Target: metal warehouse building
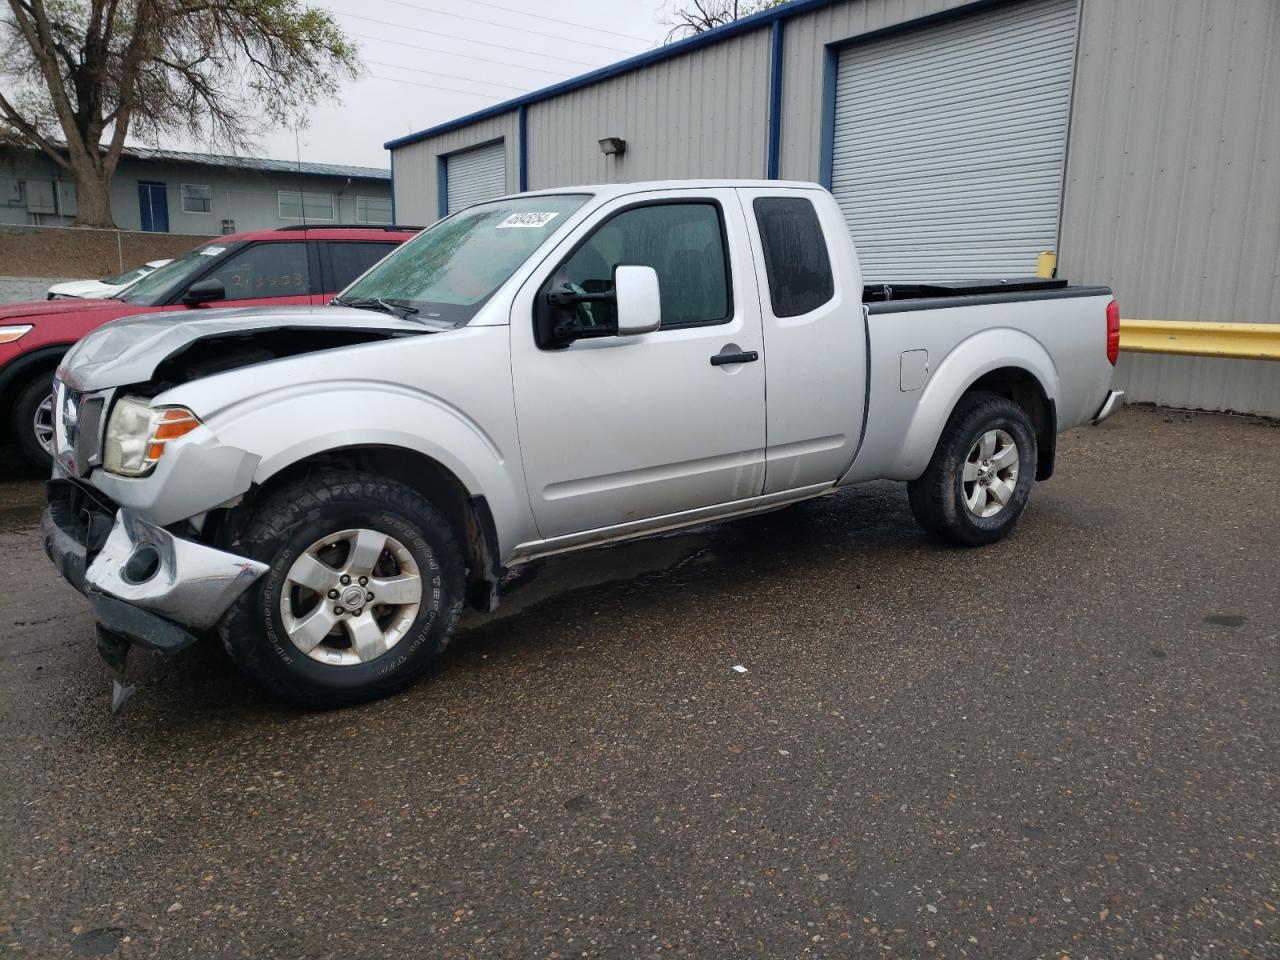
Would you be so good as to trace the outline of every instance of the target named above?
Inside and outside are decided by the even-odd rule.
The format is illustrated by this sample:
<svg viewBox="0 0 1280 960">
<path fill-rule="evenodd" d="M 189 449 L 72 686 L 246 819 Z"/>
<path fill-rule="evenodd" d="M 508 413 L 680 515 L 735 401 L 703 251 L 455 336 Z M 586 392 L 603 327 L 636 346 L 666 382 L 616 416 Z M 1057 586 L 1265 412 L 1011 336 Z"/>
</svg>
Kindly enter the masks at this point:
<svg viewBox="0 0 1280 960">
<path fill-rule="evenodd" d="M 1280 302 L 1280 0 L 795 0 L 743 20 L 391 142 L 394 215 L 400 221 L 428 222 L 475 201 L 511 192 L 583 183 L 702 177 L 776 178 L 817 181 L 831 189 L 841 206 L 870 280 L 952 279 L 1034 274 L 1041 252 L 1055 252 L 1060 276 L 1115 288 L 1125 317 L 1274 323 Z M 1149 356 L 1125 356 L 1119 377 L 1135 400 L 1280 415 L 1280 363 Z"/>
</svg>

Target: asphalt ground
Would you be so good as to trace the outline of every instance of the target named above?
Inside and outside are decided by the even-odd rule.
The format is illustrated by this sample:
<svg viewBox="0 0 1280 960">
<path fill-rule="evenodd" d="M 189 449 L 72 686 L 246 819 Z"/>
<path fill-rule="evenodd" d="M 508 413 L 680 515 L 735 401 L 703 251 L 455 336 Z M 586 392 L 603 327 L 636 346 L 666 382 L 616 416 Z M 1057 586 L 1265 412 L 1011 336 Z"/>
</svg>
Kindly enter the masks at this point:
<svg viewBox="0 0 1280 960">
<path fill-rule="evenodd" d="M 768 516 L 547 562 L 532 568 L 504 617 L 469 620 L 433 678 L 393 700 L 336 713 L 298 713 L 254 693 L 213 645 L 169 663 L 143 663 L 143 688 L 114 719 L 84 600 L 57 579 L 38 545 L 39 482 L 14 479 L 0 487 L 0 874 L 0 954 L 21 957 L 553 958 L 558 957 L 876 957 L 1115 958 L 1280 957 L 1280 689 L 1280 428 L 1263 420 L 1136 408 L 1062 438 L 1056 478 L 1037 487 L 1022 525 L 1005 543 L 975 551 L 941 548 L 916 530 L 900 485 L 877 483 Z"/>
</svg>

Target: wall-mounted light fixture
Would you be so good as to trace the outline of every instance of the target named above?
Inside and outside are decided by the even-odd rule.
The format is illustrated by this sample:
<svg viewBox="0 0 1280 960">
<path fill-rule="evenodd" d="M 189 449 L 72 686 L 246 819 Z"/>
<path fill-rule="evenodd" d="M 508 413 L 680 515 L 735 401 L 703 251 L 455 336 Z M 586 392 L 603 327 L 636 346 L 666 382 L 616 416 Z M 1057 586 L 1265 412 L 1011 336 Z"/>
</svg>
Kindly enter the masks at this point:
<svg viewBox="0 0 1280 960">
<path fill-rule="evenodd" d="M 602 153 L 607 156 L 619 156 L 625 153 L 627 144 L 625 139 L 618 137 L 606 137 L 598 141 Z"/>
</svg>

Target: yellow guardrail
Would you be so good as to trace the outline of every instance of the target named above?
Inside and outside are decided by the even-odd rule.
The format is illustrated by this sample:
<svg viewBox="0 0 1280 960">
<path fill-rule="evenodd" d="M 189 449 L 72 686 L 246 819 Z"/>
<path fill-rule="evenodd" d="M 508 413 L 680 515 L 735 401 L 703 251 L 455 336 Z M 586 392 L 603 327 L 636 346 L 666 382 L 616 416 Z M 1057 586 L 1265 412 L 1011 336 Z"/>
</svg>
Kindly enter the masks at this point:
<svg viewBox="0 0 1280 960">
<path fill-rule="evenodd" d="M 1127 352 L 1247 359 L 1280 360 L 1280 324 L 1163 321 L 1120 319 L 1120 350 Z"/>
</svg>

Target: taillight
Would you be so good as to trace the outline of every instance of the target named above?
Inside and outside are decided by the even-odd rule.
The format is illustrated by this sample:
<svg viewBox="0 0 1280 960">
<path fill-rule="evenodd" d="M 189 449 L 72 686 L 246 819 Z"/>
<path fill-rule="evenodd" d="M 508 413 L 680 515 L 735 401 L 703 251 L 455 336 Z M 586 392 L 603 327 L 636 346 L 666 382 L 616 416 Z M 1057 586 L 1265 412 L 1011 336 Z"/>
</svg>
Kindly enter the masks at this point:
<svg viewBox="0 0 1280 960">
<path fill-rule="evenodd" d="M 1107 358 L 1111 365 L 1117 365 L 1120 340 L 1120 315 L 1117 301 L 1111 300 L 1106 309 L 1106 350 Z"/>
</svg>

